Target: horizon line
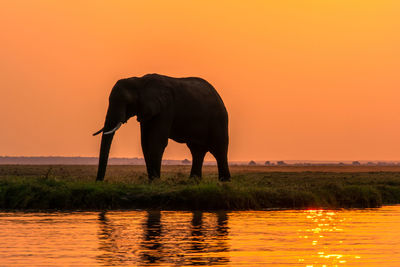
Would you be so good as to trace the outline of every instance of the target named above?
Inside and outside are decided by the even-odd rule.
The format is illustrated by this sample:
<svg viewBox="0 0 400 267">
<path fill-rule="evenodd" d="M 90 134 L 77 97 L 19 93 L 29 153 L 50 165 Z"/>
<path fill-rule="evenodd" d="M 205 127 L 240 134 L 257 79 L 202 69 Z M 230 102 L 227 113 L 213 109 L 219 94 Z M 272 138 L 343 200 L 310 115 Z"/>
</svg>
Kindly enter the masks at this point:
<svg viewBox="0 0 400 267">
<path fill-rule="evenodd" d="M 263 160 L 257 159 L 258 160 L 250 159 L 243 159 L 239 160 L 227 160 L 230 162 L 252 162 L 250 161 L 259 162 L 264 162 L 269 161 L 273 162 L 282 161 L 294 162 L 292 161 L 301 162 L 351 162 L 355 161 L 364 162 L 400 162 L 400 159 L 344 159 L 340 160 L 336 159 L 324 160 L 326 159 L 261 159 Z M 100 158 L 97 156 L 48 156 L 50 155 L 42 156 L 16 156 L 0 155 L 0 158 L 96 158 Z M 137 159 L 144 160 L 144 157 L 110 157 L 110 159 Z M 180 161 L 187 159 L 190 160 L 192 159 L 184 158 L 176 159 L 167 158 L 161 160 Z M 215 158 L 210 160 L 203 160 L 206 162 L 215 161 Z"/>
</svg>

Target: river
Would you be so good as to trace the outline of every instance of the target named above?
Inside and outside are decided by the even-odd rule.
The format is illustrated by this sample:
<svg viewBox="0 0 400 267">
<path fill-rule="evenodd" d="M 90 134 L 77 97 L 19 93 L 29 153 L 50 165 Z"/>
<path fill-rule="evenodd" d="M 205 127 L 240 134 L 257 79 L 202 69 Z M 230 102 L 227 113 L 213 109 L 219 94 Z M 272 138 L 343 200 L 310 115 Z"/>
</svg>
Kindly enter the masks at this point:
<svg viewBox="0 0 400 267">
<path fill-rule="evenodd" d="M 78 265 L 99 266 L 124 265 L 155 266 L 210 265 L 229 266 L 264 266 L 270 264 L 285 266 L 400 266 L 400 205 L 374 209 L 352 210 L 311 210 L 214 212 L 146 211 L 78 212 L 29 213 L 17 212 L 0 212 L 0 266 L 25 265 Z"/>
</svg>

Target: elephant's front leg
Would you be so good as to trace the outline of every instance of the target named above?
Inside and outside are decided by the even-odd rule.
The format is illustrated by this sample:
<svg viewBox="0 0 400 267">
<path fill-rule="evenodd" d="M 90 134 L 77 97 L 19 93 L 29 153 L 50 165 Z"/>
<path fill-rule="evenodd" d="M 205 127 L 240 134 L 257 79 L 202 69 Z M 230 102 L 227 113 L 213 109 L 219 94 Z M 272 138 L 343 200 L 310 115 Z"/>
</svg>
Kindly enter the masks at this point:
<svg viewBox="0 0 400 267">
<path fill-rule="evenodd" d="M 159 125 L 149 124 L 151 125 L 141 124 L 141 143 L 147 170 L 149 179 L 151 181 L 156 178 L 159 178 L 161 169 L 162 156 L 166 147 L 168 143 L 168 134 L 166 130 L 162 127 L 156 127 Z"/>
</svg>

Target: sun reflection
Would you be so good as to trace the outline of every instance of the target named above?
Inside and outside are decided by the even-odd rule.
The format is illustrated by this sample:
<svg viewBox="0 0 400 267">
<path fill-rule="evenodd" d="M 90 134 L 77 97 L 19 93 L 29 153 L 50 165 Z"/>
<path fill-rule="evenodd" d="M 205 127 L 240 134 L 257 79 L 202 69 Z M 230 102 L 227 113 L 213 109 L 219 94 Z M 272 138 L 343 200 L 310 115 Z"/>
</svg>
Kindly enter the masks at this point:
<svg viewBox="0 0 400 267">
<path fill-rule="evenodd" d="M 336 245 L 332 243 L 338 233 L 342 233 L 345 229 L 343 227 L 347 219 L 339 216 L 337 212 L 331 211 L 313 209 L 304 211 L 306 222 L 305 228 L 299 230 L 298 238 L 305 240 L 311 239 L 309 244 L 315 253 L 310 255 L 310 258 L 306 259 L 302 257 L 297 260 L 300 262 L 307 262 L 305 266 L 316 266 L 314 265 L 323 266 L 332 265 L 336 266 L 344 264 L 347 264 L 349 259 L 359 259 L 362 257 L 355 255 L 347 255 L 343 253 L 338 253 L 343 245 L 343 240 L 339 240 Z"/>
</svg>

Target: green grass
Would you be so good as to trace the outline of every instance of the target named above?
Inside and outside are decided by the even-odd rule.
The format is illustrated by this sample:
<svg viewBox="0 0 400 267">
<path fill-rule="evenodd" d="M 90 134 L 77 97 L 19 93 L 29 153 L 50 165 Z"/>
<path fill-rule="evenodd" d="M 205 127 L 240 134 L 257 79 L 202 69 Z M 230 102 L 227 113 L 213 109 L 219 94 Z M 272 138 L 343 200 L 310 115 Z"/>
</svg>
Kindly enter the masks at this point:
<svg viewBox="0 0 400 267">
<path fill-rule="evenodd" d="M 205 169 L 205 176 L 201 181 L 188 178 L 189 167 L 166 167 L 161 179 L 148 183 L 143 167 L 110 166 L 105 182 L 94 182 L 96 166 L 1 166 L 0 171 L 0 210 L 76 210 L 133 209 L 151 208 L 155 209 L 192 210 L 209 210 L 224 209 L 235 210 L 250 209 L 291 208 L 365 208 L 378 207 L 385 204 L 400 204 L 400 172 L 288 172 L 253 170 L 249 167 L 232 168 L 232 181 L 228 183 L 218 183 L 214 166 Z"/>
</svg>

